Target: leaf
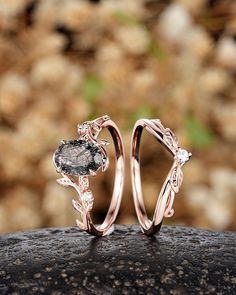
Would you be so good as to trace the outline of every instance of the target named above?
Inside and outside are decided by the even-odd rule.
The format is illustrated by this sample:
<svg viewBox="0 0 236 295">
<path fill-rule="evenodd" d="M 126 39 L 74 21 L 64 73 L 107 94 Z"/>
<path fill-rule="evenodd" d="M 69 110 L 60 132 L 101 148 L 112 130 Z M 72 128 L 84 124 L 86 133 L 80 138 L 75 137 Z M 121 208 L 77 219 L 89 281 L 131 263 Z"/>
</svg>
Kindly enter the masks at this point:
<svg viewBox="0 0 236 295">
<path fill-rule="evenodd" d="M 76 223 L 79 228 L 83 230 L 87 230 L 87 228 L 80 220 L 76 219 Z"/>
<path fill-rule="evenodd" d="M 98 77 L 95 75 L 90 74 L 85 77 L 83 83 L 82 81 L 81 90 L 81 94 L 84 99 L 85 100 L 90 103 L 93 103 L 96 99 L 99 95 L 100 96 L 104 88 L 104 84 L 102 80 Z"/>
<path fill-rule="evenodd" d="M 83 209 L 79 203 L 79 202 L 73 199 L 72 202 L 72 204 L 74 208 L 75 209 L 81 213 L 82 214 L 83 213 Z"/>
<path fill-rule="evenodd" d="M 171 150 L 172 149 L 176 149 L 178 148 L 178 144 L 177 139 L 173 132 L 168 128 L 166 128 L 164 134 L 164 138 L 165 140 L 168 144 Z"/>
<path fill-rule="evenodd" d="M 116 10 L 113 15 L 114 15 L 115 19 L 122 24 L 127 25 L 141 25 L 141 22 L 133 16 L 128 14 L 125 12 L 121 10 Z"/>
<path fill-rule="evenodd" d="M 134 119 L 142 118 L 140 117 L 146 118 L 151 117 L 151 107 L 150 107 L 147 105 L 141 105 L 136 111 L 134 115 L 136 118 Z"/>
<path fill-rule="evenodd" d="M 144 104 L 142 105 L 140 105 L 133 113 L 132 115 L 131 113 L 130 120 L 129 125 L 128 125 L 130 129 L 132 129 L 134 124 L 136 121 L 137 120 L 143 118 L 151 118 L 152 116 L 152 112 L 151 107 L 147 106 L 149 105 Z"/>
<path fill-rule="evenodd" d="M 153 57 L 158 60 L 163 60 L 166 56 L 165 52 L 164 51 L 157 42 L 156 40 L 151 40 L 150 44 L 149 45 L 149 54 Z"/>
<path fill-rule="evenodd" d="M 98 139 L 97 141 L 99 144 L 100 145 L 106 146 L 110 144 L 110 142 L 106 140 L 100 140 Z"/>
<path fill-rule="evenodd" d="M 63 186 L 71 186 L 73 184 L 70 179 L 65 178 L 61 178 L 56 180 L 58 183 L 59 184 Z"/>
<path fill-rule="evenodd" d="M 175 193 L 179 193 L 178 192 L 181 186 L 183 179 L 183 174 L 181 168 L 178 166 L 176 166 L 173 170 L 171 174 L 170 181 L 171 188 L 172 188 Z"/>
<path fill-rule="evenodd" d="M 213 143 L 215 139 L 214 135 L 212 131 L 208 126 L 206 126 L 200 121 L 196 118 L 191 116 L 187 118 L 186 123 L 186 130 L 188 138 L 193 147 L 197 148 L 202 149 L 210 147 Z"/>
</svg>

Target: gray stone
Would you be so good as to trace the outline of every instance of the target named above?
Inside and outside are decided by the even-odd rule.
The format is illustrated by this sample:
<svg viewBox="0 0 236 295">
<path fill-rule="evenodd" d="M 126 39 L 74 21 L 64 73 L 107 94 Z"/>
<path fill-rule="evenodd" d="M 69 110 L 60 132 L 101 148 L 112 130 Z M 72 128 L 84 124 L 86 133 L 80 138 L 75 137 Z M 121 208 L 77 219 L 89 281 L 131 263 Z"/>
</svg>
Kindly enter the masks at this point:
<svg viewBox="0 0 236 295">
<path fill-rule="evenodd" d="M 56 151 L 54 155 L 54 162 L 56 167 L 58 171 L 63 172 L 70 175 L 80 176 L 87 175 L 91 175 L 91 171 L 95 172 L 101 167 L 102 163 L 102 153 L 99 147 L 94 143 L 83 140 L 70 140 L 62 143 Z"/>
<path fill-rule="evenodd" d="M 152 237 L 148 237 L 141 233 L 139 226 L 119 226 L 115 227 L 114 233 L 106 237 L 96 238 L 76 228 L 65 228 L 43 229 L 26 232 L 13 233 L 0 236 L 0 294 L 23 294 L 55 294 L 59 295 L 92 294 L 96 295 L 113 294 L 177 294 L 181 295 L 204 294 L 218 294 L 231 295 L 236 294 L 236 260 L 235 256 L 236 234 L 232 232 L 216 232 L 205 230 L 174 226 L 163 226 L 160 232 Z"/>
</svg>

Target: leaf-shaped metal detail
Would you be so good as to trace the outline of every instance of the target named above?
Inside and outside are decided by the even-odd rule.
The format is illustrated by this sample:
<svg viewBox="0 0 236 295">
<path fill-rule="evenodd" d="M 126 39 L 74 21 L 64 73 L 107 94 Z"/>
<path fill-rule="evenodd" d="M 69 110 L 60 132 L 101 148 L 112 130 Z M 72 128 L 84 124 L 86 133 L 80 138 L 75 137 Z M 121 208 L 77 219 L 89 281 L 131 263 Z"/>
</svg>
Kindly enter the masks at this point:
<svg viewBox="0 0 236 295">
<path fill-rule="evenodd" d="M 183 174 L 180 166 L 175 166 L 172 171 L 170 179 L 170 183 L 171 187 L 176 194 L 179 190 L 181 186 L 183 178 Z"/>
<path fill-rule="evenodd" d="M 80 221 L 81 220 L 76 219 L 76 223 L 79 228 L 83 230 L 87 230 L 87 226 L 83 225 L 85 224 Z"/>
<path fill-rule="evenodd" d="M 172 208 L 174 201 L 175 194 L 174 191 L 170 191 L 169 194 L 166 204 L 166 208 L 164 214 L 164 216 L 170 218 L 168 217 L 172 217 L 174 213 L 174 209 Z"/>
<path fill-rule="evenodd" d="M 100 149 L 102 153 L 102 170 L 103 172 L 106 171 L 109 165 L 109 158 L 108 158 L 106 150 L 101 146 L 100 145 Z"/>
<path fill-rule="evenodd" d="M 97 143 L 102 146 L 106 146 L 110 144 L 109 141 L 105 140 L 103 140 L 97 139 Z"/>
<path fill-rule="evenodd" d="M 62 174 L 63 177 L 57 180 L 58 183 L 63 186 L 70 186 L 74 188 L 77 192 L 79 196 L 79 201 L 74 200 L 73 198 L 72 203 L 72 204 L 75 210 L 76 210 L 80 213 L 82 220 L 83 221 L 77 220 L 76 219 L 77 224 L 81 229 L 86 230 L 87 230 L 86 219 L 85 217 L 88 212 L 92 209 L 93 205 L 93 198 L 91 193 L 89 190 L 89 184 L 88 177 L 84 176 L 79 177 L 78 180 L 78 184 L 74 182 L 68 177 L 66 175 Z"/>
<path fill-rule="evenodd" d="M 63 186 L 72 186 L 73 184 L 73 182 L 68 178 L 62 177 L 64 178 L 57 179 L 58 184 L 62 185 Z"/>
<path fill-rule="evenodd" d="M 174 210 L 175 209 L 171 208 L 170 209 L 165 211 L 164 216 L 168 218 L 172 217 L 174 214 Z"/>
<path fill-rule="evenodd" d="M 178 147 L 178 144 L 177 139 L 173 132 L 168 128 L 166 128 L 164 132 L 164 138 L 165 142 L 169 147 L 172 151 L 174 149 L 175 151 Z"/>
<path fill-rule="evenodd" d="M 80 203 L 77 201 L 73 199 L 72 202 L 73 207 L 82 214 L 83 213 L 83 209 Z"/>
<path fill-rule="evenodd" d="M 80 213 L 80 220 L 76 220 L 78 226 L 84 230 L 89 230 L 91 219 L 89 212 L 92 210 L 94 198 L 89 186 L 89 181 L 88 176 L 92 176 L 96 175 L 97 170 L 101 168 L 103 172 L 108 168 L 109 162 L 107 154 L 104 148 L 110 143 L 105 140 L 101 140 L 97 138 L 105 122 L 110 120 L 109 116 L 104 116 L 92 121 L 86 121 L 77 127 L 79 138 L 75 140 L 70 140 L 62 141 L 62 143 L 54 154 L 53 158 L 54 164 L 57 168 L 57 172 L 61 173 L 62 178 L 57 179 L 57 183 L 65 187 L 70 186 L 74 188 L 78 195 L 78 201 L 73 199 L 72 202 L 73 208 Z"/>
</svg>

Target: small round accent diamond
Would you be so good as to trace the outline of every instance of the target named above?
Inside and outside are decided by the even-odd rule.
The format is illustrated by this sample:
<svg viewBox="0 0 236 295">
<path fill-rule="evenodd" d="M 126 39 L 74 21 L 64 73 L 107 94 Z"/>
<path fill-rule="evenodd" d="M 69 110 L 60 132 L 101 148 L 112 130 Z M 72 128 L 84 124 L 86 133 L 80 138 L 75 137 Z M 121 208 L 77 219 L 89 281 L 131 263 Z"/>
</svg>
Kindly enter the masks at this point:
<svg viewBox="0 0 236 295">
<path fill-rule="evenodd" d="M 86 134 L 89 130 L 89 126 L 86 122 L 82 124 L 77 126 L 77 130 L 79 135 L 82 136 Z"/>
<path fill-rule="evenodd" d="M 79 126 L 80 131 L 84 132 L 88 131 L 89 126 L 88 125 L 87 123 L 84 123 Z"/>
<path fill-rule="evenodd" d="M 176 159 L 182 164 L 183 164 L 189 160 L 190 158 L 190 156 L 187 150 L 179 148 L 177 151 L 176 155 Z"/>
</svg>

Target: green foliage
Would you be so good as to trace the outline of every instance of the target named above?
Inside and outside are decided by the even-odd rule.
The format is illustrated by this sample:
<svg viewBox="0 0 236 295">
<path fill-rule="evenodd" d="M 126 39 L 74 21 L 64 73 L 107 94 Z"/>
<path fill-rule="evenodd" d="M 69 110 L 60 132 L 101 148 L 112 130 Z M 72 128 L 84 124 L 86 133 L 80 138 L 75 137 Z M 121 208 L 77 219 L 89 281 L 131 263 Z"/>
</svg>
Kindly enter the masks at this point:
<svg viewBox="0 0 236 295">
<path fill-rule="evenodd" d="M 191 116 L 187 118 L 186 123 L 186 130 L 190 143 L 191 141 L 192 146 L 200 149 L 207 148 L 211 146 L 215 139 L 213 132 L 206 126 L 196 118 Z"/>
<path fill-rule="evenodd" d="M 90 103 L 92 103 L 95 101 L 97 97 L 101 95 L 104 89 L 104 84 L 102 80 L 100 78 L 93 74 L 88 74 L 84 79 L 81 86 L 81 94 L 84 100 L 85 100 Z"/>
<path fill-rule="evenodd" d="M 152 116 L 152 112 L 151 107 L 145 104 L 144 104 L 142 105 L 141 105 L 131 114 L 129 124 L 129 129 L 132 129 L 134 124 L 136 121 L 137 120 L 143 118 L 151 118 Z"/>
<path fill-rule="evenodd" d="M 133 115 L 133 120 L 135 120 L 135 121 L 140 118 L 150 118 L 150 117 L 152 113 L 151 108 L 147 105 L 142 105 L 140 106 L 139 106 L 136 110 Z"/>
<path fill-rule="evenodd" d="M 133 16 L 128 14 L 123 11 L 119 10 L 118 10 L 114 12 L 114 16 L 116 20 L 120 23 L 124 25 L 141 25 L 141 22 L 138 20 Z"/>
<path fill-rule="evenodd" d="M 119 10 L 114 12 L 114 16 L 116 20 L 120 23 L 124 25 L 131 26 L 138 26 L 145 30 L 149 36 L 150 40 L 151 39 L 149 44 L 148 51 L 147 53 L 151 56 L 157 60 L 163 60 L 166 56 L 165 52 L 164 51 L 160 46 L 157 41 L 153 38 L 143 22 L 135 17 L 126 13 L 123 11 L 122 11 Z"/>
<path fill-rule="evenodd" d="M 149 54 L 153 57 L 158 60 L 163 60 L 165 57 L 166 56 L 164 51 L 158 44 L 156 40 L 152 40 L 150 43 L 149 48 Z"/>
</svg>

